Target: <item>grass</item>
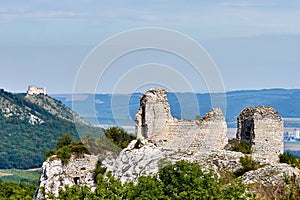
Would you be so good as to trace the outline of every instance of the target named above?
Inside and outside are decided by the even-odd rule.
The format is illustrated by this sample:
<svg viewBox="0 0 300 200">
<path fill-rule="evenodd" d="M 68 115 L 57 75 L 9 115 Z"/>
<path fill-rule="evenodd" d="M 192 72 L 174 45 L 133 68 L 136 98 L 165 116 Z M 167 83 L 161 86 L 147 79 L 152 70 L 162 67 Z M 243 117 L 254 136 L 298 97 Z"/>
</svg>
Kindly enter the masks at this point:
<svg viewBox="0 0 300 200">
<path fill-rule="evenodd" d="M 4 182 L 15 182 L 19 183 L 20 182 L 37 184 L 39 183 L 39 179 L 41 171 L 40 169 L 28 170 L 24 170 L 11 169 L 7 170 L 0 170 L 0 180 Z"/>
</svg>

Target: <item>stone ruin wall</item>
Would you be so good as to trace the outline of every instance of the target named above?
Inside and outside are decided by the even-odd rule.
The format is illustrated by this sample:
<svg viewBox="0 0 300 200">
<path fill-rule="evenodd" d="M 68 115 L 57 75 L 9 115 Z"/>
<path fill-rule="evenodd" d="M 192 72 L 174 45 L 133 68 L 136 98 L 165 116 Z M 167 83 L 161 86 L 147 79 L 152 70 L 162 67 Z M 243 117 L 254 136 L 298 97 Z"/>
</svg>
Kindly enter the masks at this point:
<svg viewBox="0 0 300 200">
<path fill-rule="evenodd" d="M 279 115 L 273 108 L 266 106 L 259 106 L 255 107 L 247 108 L 242 111 L 238 117 L 238 124 L 237 139 L 246 142 L 252 146 L 253 155 L 260 156 L 264 157 L 272 161 L 278 161 L 278 155 L 283 153 L 284 145 L 283 137 L 284 129 L 283 119 Z"/>
<path fill-rule="evenodd" d="M 136 115 L 136 134 L 138 139 L 147 139 L 157 144 L 162 144 L 163 142 L 164 147 L 169 148 L 183 149 L 187 148 L 190 150 L 205 151 L 213 149 L 223 149 L 228 142 L 227 133 L 227 128 L 224 116 L 219 108 L 212 109 L 204 118 L 197 120 L 191 120 L 177 119 L 171 116 L 170 107 L 167 98 L 167 91 L 164 89 L 150 89 L 141 97 L 140 104 L 140 108 Z"/>
<path fill-rule="evenodd" d="M 27 94 L 30 95 L 36 95 L 41 94 L 46 95 L 46 89 L 45 87 L 41 88 L 39 88 L 35 86 L 32 85 L 28 87 Z"/>
<path fill-rule="evenodd" d="M 164 89 L 150 89 L 141 97 L 140 104 L 140 108 L 136 115 L 136 134 L 138 139 L 146 139 L 158 145 L 162 145 L 167 148 L 186 149 L 200 151 L 209 151 L 215 149 L 223 149 L 228 142 L 227 133 L 227 125 L 224 116 L 219 108 L 214 108 L 201 119 L 197 120 L 191 120 L 177 119 L 172 117 L 169 104 L 167 98 L 167 91 Z M 238 124 L 237 139 L 244 141 L 252 146 L 253 156 L 258 156 L 266 158 L 277 163 L 279 154 L 283 153 L 283 120 L 273 108 L 266 106 L 258 106 L 251 108 L 247 108 L 242 111 L 238 117 Z"/>
<path fill-rule="evenodd" d="M 40 179 L 39 187 L 44 187 L 45 192 L 55 194 L 53 195 L 58 196 L 60 188 L 64 188 L 67 184 L 70 187 L 74 185 L 82 186 L 86 185 L 93 190 L 96 186 L 94 179 L 94 171 L 99 158 L 97 155 L 89 155 L 85 154 L 77 158 L 75 155 L 72 155 L 68 163 L 63 165 L 60 159 L 55 159 L 55 155 L 49 158 L 43 163 Z M 43 194 L 40 189 L 37 189 L 34 199 L 42 199 L 47 198 Z"/>
</svg>

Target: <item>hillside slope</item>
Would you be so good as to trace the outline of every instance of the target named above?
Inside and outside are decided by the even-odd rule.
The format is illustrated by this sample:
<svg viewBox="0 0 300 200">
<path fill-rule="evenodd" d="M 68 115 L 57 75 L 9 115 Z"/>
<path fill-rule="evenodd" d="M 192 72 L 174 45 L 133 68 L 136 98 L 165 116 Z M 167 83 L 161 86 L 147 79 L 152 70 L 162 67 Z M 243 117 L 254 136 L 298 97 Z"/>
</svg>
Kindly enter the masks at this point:
<svg viewBox="0 0 300 200">
<path fill-rule="evenodd" d="M 76 140 L 80 139 L 76 128 L 79 127 L 81 131 L 81 137 L 85 134 L 97 135 L 98 137 L 103 131 L 103 130 L 90 126 L 89 123 L 81 118 L 69 108 L 60 102 L 46 95 L 13 94 L 0 89 L 0 133 L 1 137 L 0 142 L 0 169 L 8 169 L 12 168 L 21 169 L 34 168 L 41 167 L 41 165 L 44 160 L 44 154 L 47 149 L 55 147 L 55 143 L 59 137 L 60 138 L 63 133 L 71 133 Z M 76 127 L 74 119 L 76 120 Z"/>
</svg>

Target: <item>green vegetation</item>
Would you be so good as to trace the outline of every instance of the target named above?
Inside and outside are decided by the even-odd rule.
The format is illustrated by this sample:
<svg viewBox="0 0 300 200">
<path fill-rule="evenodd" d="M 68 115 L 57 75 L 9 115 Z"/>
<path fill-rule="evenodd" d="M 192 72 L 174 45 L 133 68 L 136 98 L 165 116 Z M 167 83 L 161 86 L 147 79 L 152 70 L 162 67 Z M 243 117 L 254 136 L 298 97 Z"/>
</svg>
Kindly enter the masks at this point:
<svg viewBox="0 0 300 200">
<path fill-rule="evenodd" d="M 0 181 L 0 200 L 5 200 L 9 199 L 16 200 L 31 200 L 34 195 L 35 190 L 37 186 L 33 184 L 22 183 L 6 182 L 1 183 Z"/>
<path fill-rule="evenodd" d="M 76 142 L 79 140 L 78 133 L 75 124 L 71 121 L 66 120 L 52 114 L 45 109 L 48 105 L 49 110 L 58 110 L 61 116 L 69 117 L 67 116 L 72 116 L 70 109 L 65 106 L 60 102 L 47 96 L 39 95 L 30 98 L 36 98 L 37 105 L 28 100 L 25 94 L 12 94 L 0 89 L 0 106 L 7 107 L 6 104 L 13 105 L 21 109 L 20 112 L 29 113 L 36 113 L 34 114 L 45 122 L 45 123 L 33 125 L 28 122 L 28 119 L 23 119 L 16 115 L 5 117 L 0 108 L 0 133 L 1 137 L 0 144 L 0 169 L 24 169 L 37 168 L 41 167 L 46 149 L 54 149 L 57 140 L 61 137 L 63 133 L 70 133 Z M 99 137 L 104 130 L 83 124 L 77 124 L 84 134 Z M 51 101 L 51 104 L 44 105 L 46 101 Z"/>
<path fill-rule="evenodd" d="M 240 162 L 242 166 L 242 168 L 238 170 L 234 173 L 236 176 L 237 177 L 241 176 L 245 173 L 252 170 L 256 170 L 264 166 L 262 165 L 260 165 L 259 162 L 254 161 L 251 156 L 249 156 L 245 155 L 245 156 L 240 158 Z"/>
<path fill-rule="evenodd" d="M 38 184 L 41 170 L 40 169 L 32 170 L 20 170 L 13 169 L 9 170 L 0 170 L 0 182 L 13 182 L 20 183 L 18 182 L 27 183 Z"/>
<path fill-rule="evenodd" d="M 94 193 L 87 187 L 76 187 L 78 186 L 67 187 L 59 192 L 59 199 L 137 199 L 205 199 L 255 199 L 255 196 L 251 193 L 246 191 L 246 187 L 239 181 L 235 181 L 230 184 L 223 185 L 221 180 L 215 175 L 211 173 L 202 171 L 198 164 L 194 163 L 189 163 L 185 161 L 180 161 L 175 164 L 167 166 L 159 170 L 158 175 L 153 177 L 149 176 L 140 177 L 137 184 L 133 184 L 132 182 L 121 184 L 120 180 L 113 177 L 109 174 L 106 178 L 100 173 L 97 177 L 97 181 L 98 185 Z"/>
<path fill-rule="evenodd" d="M 112 127 L 108 129 L 107 129 L 104 133 L 108 139 L 112 142 L 117 146 L 122 149 L 127 147 L 130 142 L 135 139 L 135 136 L 128 134 L 124 129 L 116 127 Z"/>
<path fill-rule="evenodd" d="M 229 150 L 234 151 L 240 152 L 246 154 L 250 154 L 251 152 L 251 145 L 243 141 L 238 141 L 240 140 L 232 139 L 234 140 L 230 140 L 229 143 L 230 147 Z"/>
<path fill-rule="evenodd" d="M 57 149 L 55 150 L 51 149 L 46 151 L 45 158 L 49 157 L 56 154 L 57 158 L 60 158 L 63 164 L 67 164 L 73 153 L 77 157 L 81 156 L 83 154 L 90 154 L 88 150 L 84 144 L 80 141 L 78 142 L 74 142 L 74 140 L 71 134 L 68 133 L 64 134 L 63 134 L 61 138 L 59 138 L 56 144 Z"/>
<path fill-rule="evenodd" d="M 300 158 L 294 155 L 289 152 L 285 152 L 285 153 L 279 155 L 280 163 L 286 163 L 294 167 L 300 168 Z"/>
</svg>

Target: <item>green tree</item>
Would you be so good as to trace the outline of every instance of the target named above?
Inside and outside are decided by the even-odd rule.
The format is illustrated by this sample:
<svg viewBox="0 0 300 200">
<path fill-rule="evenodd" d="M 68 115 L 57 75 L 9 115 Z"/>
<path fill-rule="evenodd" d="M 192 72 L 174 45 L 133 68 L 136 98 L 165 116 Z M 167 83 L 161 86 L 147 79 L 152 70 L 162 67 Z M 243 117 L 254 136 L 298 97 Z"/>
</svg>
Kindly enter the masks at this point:
<svg viewBox="0 0 300 200">
<path fill-rule="evenodd" d="M 57 149 L 58 149 L 64 146 L 67 146 L 73 143 L 74 141 L 74 140 L 71 134 L 70 133 L 66 133 L 62 135 L 58 140 L 56 144 Z"/>
<path fill-rule="evenodd" d="M 20 183 L 6 182 L 0 182 L 0 200 L 14 199 L 31 200 L 34 194 L 35 190 L 37 186 L 33 184 Z"/>
<path fill-rule="evenodd" d="M 289 152 L 285 152 L 287 153 L 280 154 L 279 157 L 280 163 L 286 163 L 294 167 L 298 167 L 299 169 L 300 165 L 300 158 L 294 155 Z"/>
<path fill-rule="evenodd" d="M 124 129 L 116 127 L 112 127 L 108 129 L 104 132 L 104 133 L 108 139 L 122 149 L 127 147 L 130 142 L 135 138 L 134 136 L 127 133 Z"/>
<path fill-rule="evenodd" d="M 189 163 L 185 161 L 180 161 L 173 165 L 169 165 L 163 168 L 159 172 L 159 177 L 163 184 L 164 191 L 166 195 L 172 199 L 192 199 L 199 198 L 200 196 L 204 199 L 207 199 L 212 196 L 217 197 L 220 193 L 220 189 L 218 183 L 217 177 L 211 173 L 204 173 L 201 169 L 198 164 L 194 163 Z"/>
<path fill-rule="evenodd" d="M 246 188 L 239 179 L 227 185 L 222 185 L 221 180 L 215 175 L 209 172 L 203 172 L 198 164 L 194 163 L 189 163 L 185 161 L 180 161 L 174 164 L 169 165 L 159 170 L 158 175 L 153 177 L 149 176 L 140 177 L 137 184 L 133 184 L 133 182 L 129 182 L 122 185 L 120 181 L 109 174 L 106 178 L 103 174 L 98 174 L 97 179 L 97 186 L 95 192 L 91 192 L 88 188 L 84 187 L 80 188 L 74 186 L 70 188 L 66 186 L 65 190 L 60 190 L 58 199 L 136 199 L 155 199 L 169 199 L 167 200 L 176 199 L 242 199 L 254 199 L 254 195 L 250 192 L 246 192 Z"/>
</svg>

